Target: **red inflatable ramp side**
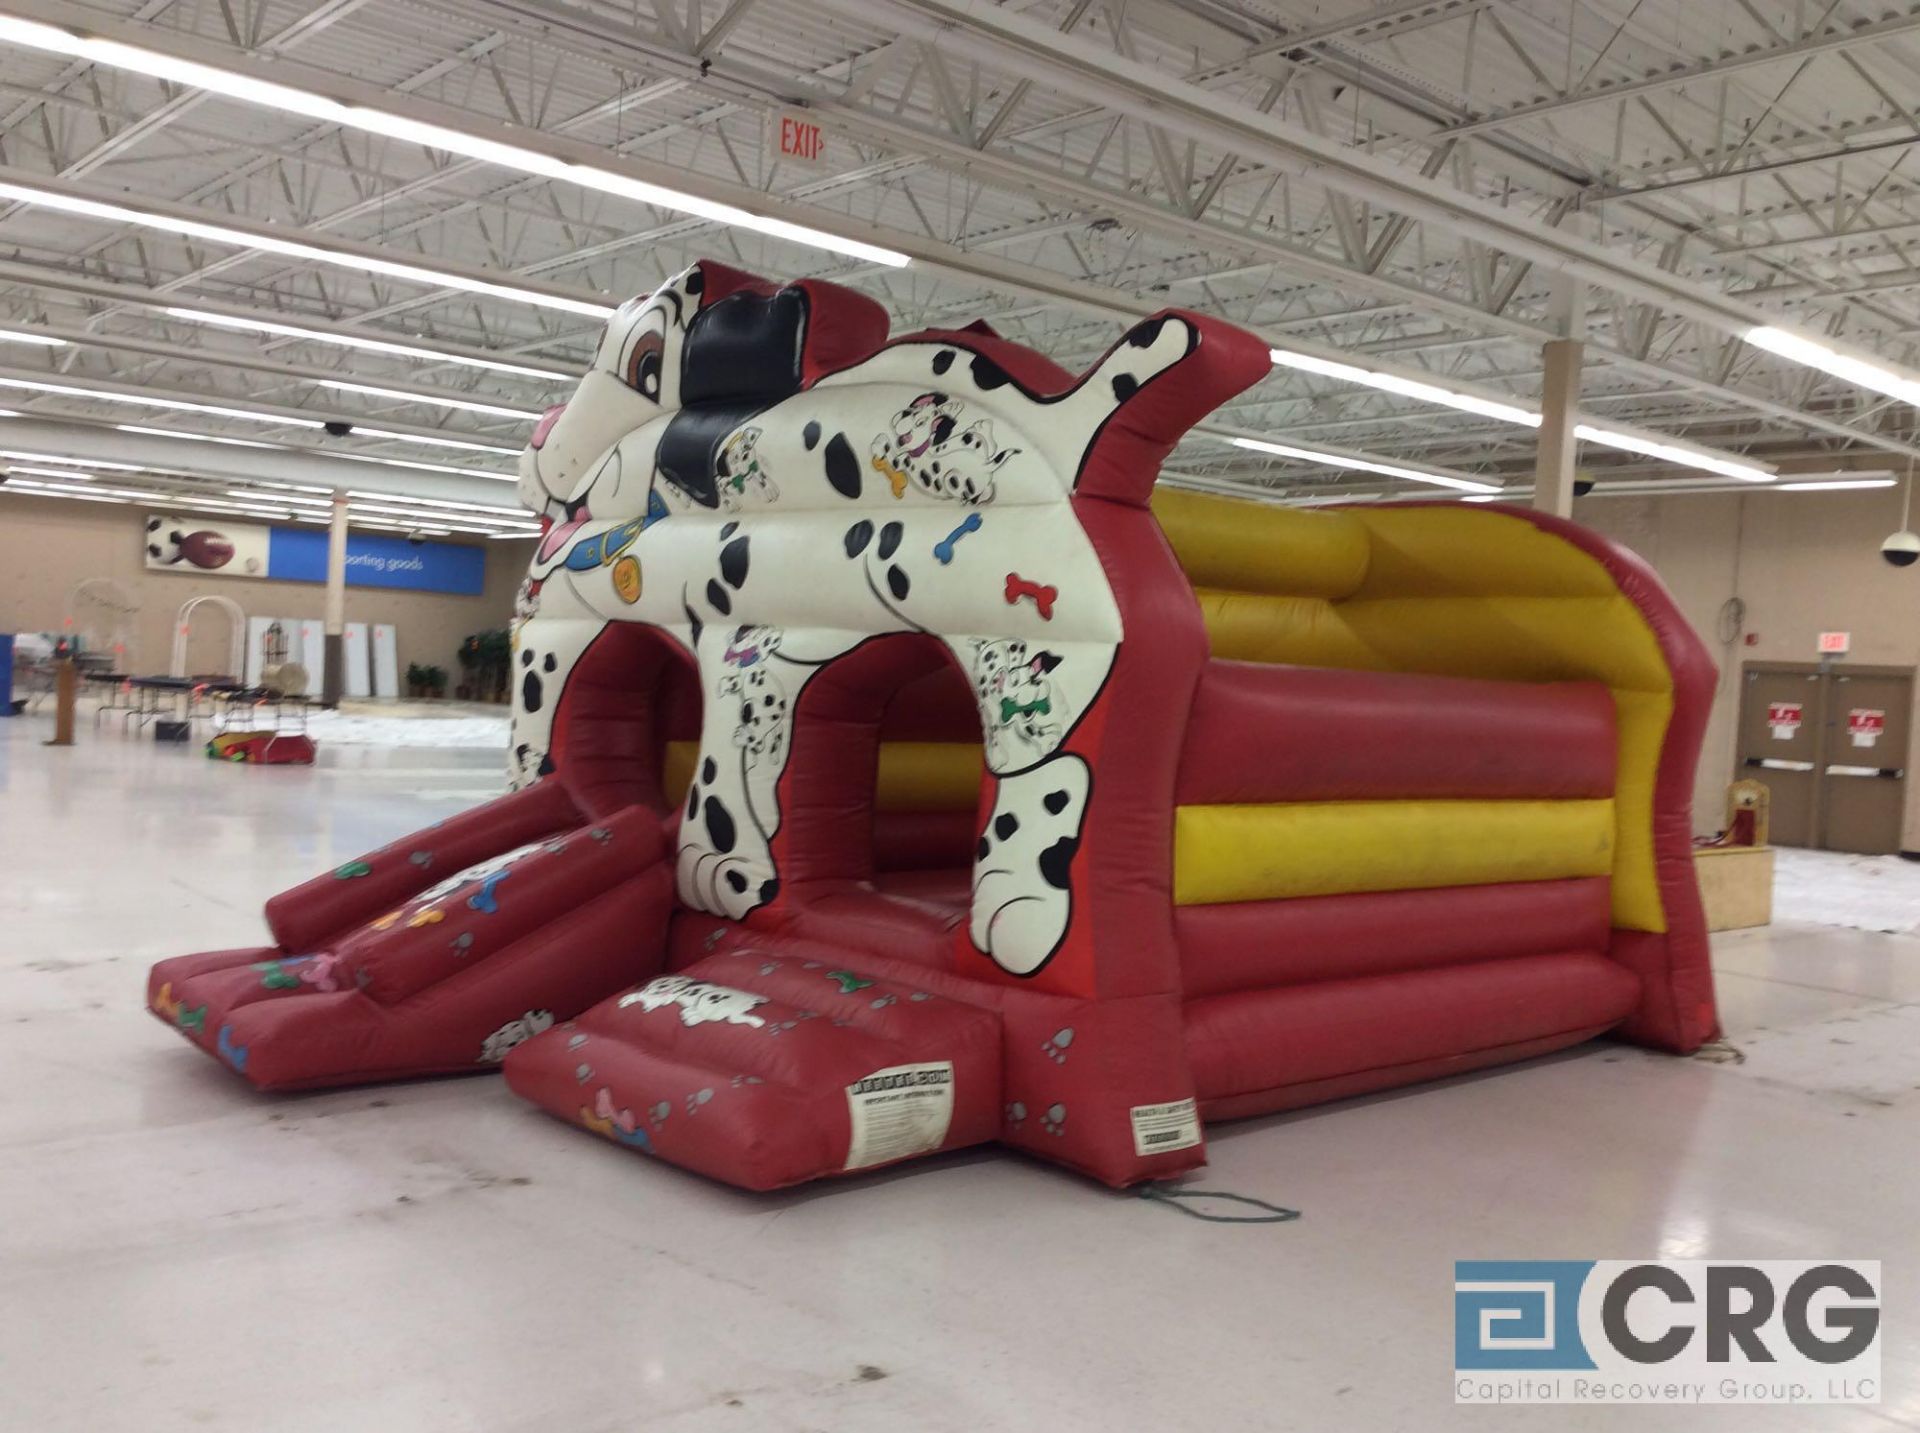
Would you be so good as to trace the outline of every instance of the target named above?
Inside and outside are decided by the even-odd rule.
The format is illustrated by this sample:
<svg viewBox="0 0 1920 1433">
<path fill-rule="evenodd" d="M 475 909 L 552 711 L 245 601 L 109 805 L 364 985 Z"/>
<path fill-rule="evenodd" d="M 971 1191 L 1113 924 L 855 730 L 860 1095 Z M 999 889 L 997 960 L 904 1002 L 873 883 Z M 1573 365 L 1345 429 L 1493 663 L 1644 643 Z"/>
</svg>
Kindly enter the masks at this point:
<svg viewBox="0 0 1920 1433">
<path fill-rule="evenodd" d="M 264 910 L 270 932 L 284 950 L 297 951 L 320 944 L 329 937 L 377 917 L 429 886 L 474 864 L 577 825 L 584 819 L 560 782 L 546 779 L 532 786 L 485 803 L 337 867 L 269 899 Z"/>
<path fill-rule="evenodd" d="M 1001 1098 L 1001 1031 L 997 1014 L 844 967 L 748 947 L 706 958 L 603 1003 L 515 1050 L 505 1065 L 510 1087 L 547 1110 L 615 1141 L 744 1188 L 766 1190 L 992 1140 L 998 1130 Z"/>
</svg>

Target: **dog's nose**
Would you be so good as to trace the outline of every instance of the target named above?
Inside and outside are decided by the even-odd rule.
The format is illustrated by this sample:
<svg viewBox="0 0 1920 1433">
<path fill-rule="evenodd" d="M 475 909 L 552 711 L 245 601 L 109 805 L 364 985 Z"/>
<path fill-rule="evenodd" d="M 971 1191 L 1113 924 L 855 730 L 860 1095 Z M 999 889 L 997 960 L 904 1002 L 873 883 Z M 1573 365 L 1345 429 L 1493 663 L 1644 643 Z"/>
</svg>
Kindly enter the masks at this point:
<svg viewBox="0 0 1920 1433">
<path fill-rule="evenodd" d="M 555 405 L 545 410 L 538 422 L 529 440 L 529 446 L 536 450 L 542 448 L 550 432 L 566 409 L 565 403 Z"/>
</svg>

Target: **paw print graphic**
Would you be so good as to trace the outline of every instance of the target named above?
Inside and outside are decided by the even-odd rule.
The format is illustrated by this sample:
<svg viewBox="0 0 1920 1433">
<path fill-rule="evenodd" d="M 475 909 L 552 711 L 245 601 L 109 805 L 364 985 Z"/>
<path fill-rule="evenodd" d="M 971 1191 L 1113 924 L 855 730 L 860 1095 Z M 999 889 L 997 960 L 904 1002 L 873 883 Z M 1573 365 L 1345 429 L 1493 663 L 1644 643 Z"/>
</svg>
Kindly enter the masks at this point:
<svg viewBox="0 0 1920 1433">
<path fill-rule="evenodd" d="M 651 1120 L 656 1128 L 664 1124 L 670 1115 L 672 1106 L 670 1101 L 663 1100 L 654 1104 L 649 1112 Z"/>
<path fill-rule="evenodd" d="M 908 997 L 911 1002 L 916 1003 L 921 1003 L 927 1001 L 932 998 L 929 992 L 921 991 L 913 991 Z"/>
<path fill-rule="evenodd" d="M 408 858 L 411 864 L 422 869 L 430 868 L 433 858 L 433 852 L 425 850 L 415 850 L 410 853 Z"/>
<path fill-rule="evenodd" d="M 731 1077 L 730 1083 L 733 1088 L 739 1088 L 745 1085 L 756 1085 L 765 1083 L 761 1076 L 745 1074 L 737 1074 Z"/>
<path fill-rule="evenodd" d="M 579 1063 L 575 1071 L 577 1082 L 584 1085 L 593 1077 L 594 1070 L 588 1063 Z"/>
<path fill-rule="evenodd" d="M 870 1001 L 870 1006 L 874 1009 L 882 1009 L 897 1003 L 898 997 L 892 994 L 888 994 Z"/>
<path fill-rule="evenodd" d="M 567 1044 L 568 1050 L 576 1050 L 586 1043 L 588 1037 L 583 1033 L 575 1033 L 569 1037 Z"/>
<path fill-rule="evenodd" d="M 464 956 L 474 943 L 474 934 L 470 931 L 463 931 L 454 937 L 450 945 L 456 956 Z"/>
<path fill-rule="evenodd" d="M 1064 1122 L 1068 1113 L 1063 1103 L 1056 1103 L 1049 1106 L 1041 1118 L 1041 1127 L 1046 1133 L 1058 1137 L 1064 1133 Z"/>
<path fill-rule="evenodd" d="M 1027 1109 L 1024 1103 L 1019 1101 L 1012 1101 L 1005 1108 L 1005 1119 L 1007 1126 L 1011 1129 L 1017 1130 L 1022 1127 L 1027 1116 Z"/>
<path fill-rule="evenodd" d="M 686 1098 L 686 1109 L 689 1115 L 696 1113 L 702 1107 L 712 1100 L 714 1092 L 711 1088 L 704 1088 L 689 1094 Z"/>
<path fill-rule="evenodd" d="M 1058 1065 L 1066 1062 L 1068 1048 L 1074 1039 L 1074 1030 L 1069 1027 L 1060 1030 L 1042 1044 L 1041 1050 Z"/>
<path fill-rule="evenodd" d="M 770 1021 L 765 1026 L 766 1032 L 770 1035 L 777 1035 L 796 1027 L 798 1020 L 792 1019 L 778 1022 Z"/>
</svg>

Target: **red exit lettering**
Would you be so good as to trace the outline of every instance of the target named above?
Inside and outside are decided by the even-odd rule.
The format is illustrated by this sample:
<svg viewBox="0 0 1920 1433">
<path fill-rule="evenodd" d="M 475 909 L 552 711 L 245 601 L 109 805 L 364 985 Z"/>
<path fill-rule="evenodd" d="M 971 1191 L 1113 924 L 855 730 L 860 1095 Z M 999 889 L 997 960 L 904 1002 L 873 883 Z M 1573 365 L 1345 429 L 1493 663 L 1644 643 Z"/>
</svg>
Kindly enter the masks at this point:
<svg viewBox="0 0 1920 1433">
<path fill-rule="evenodd" d="M 824 148 L 823 136 L 819 125 L 789 116 L 781 116 L 779 130 L 779 151 L 782 156 L 812 161 L 820 159 Z"/>
</svg>

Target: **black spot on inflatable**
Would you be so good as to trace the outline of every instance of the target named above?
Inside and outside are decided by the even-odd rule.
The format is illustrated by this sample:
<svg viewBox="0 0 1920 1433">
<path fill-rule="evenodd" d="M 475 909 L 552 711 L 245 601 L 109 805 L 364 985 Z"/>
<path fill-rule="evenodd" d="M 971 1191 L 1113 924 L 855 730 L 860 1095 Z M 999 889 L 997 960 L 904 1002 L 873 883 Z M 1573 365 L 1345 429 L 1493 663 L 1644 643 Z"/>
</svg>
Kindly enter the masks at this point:
<svg viewBox="0 0 1920 1433">
<path fill-rule="evenodd" d="M 716 780 L 717 774 L 717 764 L 711 756 L 704 759 L 702 767 L 702 778 L 703 782 L 710 784 Z"/>
<path fill-rule="evenodd" d="M 886 578 L 888 587 L 896 600 L 906 600 L 910 589 L 910 579 L 907 573 L 896 565 L 888 568 Z"/>
<path fill-rule="evenodd" d="M 728 543 L 722 548 L 720 556 L 720 572 L 727 584 L 737 590 L 742 587 L 747 577 L 749 565 L 749 537 L 742 536 Z"/>
<path fill-rule="evenodd" d="M 880 540 L 877 550 L 878 556 L 882 559 L 890 559 L 898 548 L 904 532 L 903 524 L 896 522 L 889 522 L 883 526 L 880 532 Z"/>
<path fill-rule="evenodd" d="M 836 492 L 849 499 L 858 499 L 862 490 L 862 475 L 859 460 L 843 433 L 837 433 L 827 443 L 824 455 L 824 466 L 827 479 Z"/>
<path fill-rule="evenodd" d="M 706 588 L 706 595 L 710 604 L 722 615 L 730 615 L 731 607 L 730 598 L 718 580 L 709 579 Z"/>
<path fill-rule="evenodd" d="M 1143 349 L 1149 347 L 1158 339 L 1166 321 L 1164 317 L 1157 317 L 1139 326 L 1127 335 L 1126 341 L 1129 346 Z"/>
<path fill-rule="evenodd" d="M 720 528 L 719 537 L 723 541 L 731 537 L 738 529 L 738 521 L 728 521 Z"/>
<path fill-rule="evenodd" d="M 744 874 L 737 870 L 729 870 L 725 878 L 728 885 L 735 893 L 744 893 L 747 887 L 747 879 Z"/>
<path fill-rule="evenodd" d="M 729 853 L 734 847 L 736 839 L 735 823 L 730 813 L 718 798 L 709 796 L 704 802 L 704 819 L 707 832 L 715 849 L 722 854 Z"/>
<path fill-rule="evenodd" d="M 772 902 L 779 892 L 780 883 L 777 877 L 770 878 L 762 883 L 758 893 L 760 902 L 764 904 Z"/>
<path fill-rule="evenodd" d="M 935 375 L 943 375 L 950 369 L 955 357 L 954 351 L 950 349 L 941 349 L 934 357 L 932 361 L 932 370 Z"/>
<path fill-rule="evenodd" d="M 984 392 L 1006 385 L 1010 380 L 1010 376 L 996 362 L 984 355 L 975 354 L 970 367 L 975 384 Z"/>
<path fill-rule="evenodd" d="M 550 755 L 543 755 L 537 770 L 537 774 L 544 777 L 550 775 L 557 769 Z"/>
<path fill-rule="evenodd" d="M 542 666 L 544 671 L 548 673 L 553 673 L 557 667 L 557 660 L 555 654 L 548 654 L 544 659 Z"/>
<path fill-rule="evenodd" d="M 868 520 L 860 520 L 848 529 L 844 539 L 844 547 L 849 558 L 857 557 L 871 542 L 874 531 L 874 525 Z"/>
<path fill-rule="evenodd" d="M 993 830 L 1000 841 L 1005 841 L 1011 838 L 1019 829 L 1019 822 L 1014 813 L 1006 812 L 995 818 Z"/>
<path fill-rule="evenodd" d="M 520 654 L 520 662 L 522 666 L 527 666 L 531 665 L 534 659 L 534 653 L 530 650 L 523 650 Z"/>
<path fill-rule="evenodd" d="M 690 605 L 683 601 L 683 611 L 688 621 L 690 632 L 690 641 L 697 645 L 701 637 L 703 629 L 703 624 L 697 614 Z"/>
<path fill-rule="evenodd" d="M 988 857 L 992 849 L 990 841 L 983 835 L 980 839 L 977 848 L 977 859 L 983 860 Z"/>
<path fill-rule="evenodd" d="M 685 283 L 685 291 L 691 295 L 699 295 L 704 289 L 704 278 L 703 271 L 696 266 L 688 273 Z"/>
<path fill-rule="evenodd" d="M 1116 401 L 1123 403 L 1129 399 L 1139 388 L 1138 380 L 1130 374 L 1119 374 L 1112 381 L 1112 388 Z"/>
<path fill-rule="evenodd" d="M 1049 885 L 1061 890 L 1068 889 L 1070 867 L 1078 849 L 1078 839 L 1074 837 L 1062 837 L 1042 853 L 1038 861 L 1039 872 Z"/>
<path fill-rule="evenodd" d="M 1066 808 L 1070 800 L 1068 792 L 1064 790 L 1058 790 L 1048 794 L 1043 800 L 1044 807 L 1051 814 L 1057 815 Z"/>
<path fill-rule="evenodd" d="M 539 676 L 530 670 L 523 676 L 522 695 L 524 710 L 530 713 L 539 712 L 543 702 L 543 689 Z"/>
<path fill-rule="evenodd" d="M 820 436 L 820 426 L 818 422 L 810 420 L 803 429 L 803 446 L 808 451 L 812 451 L 817 446 Z"/>
</svg>

